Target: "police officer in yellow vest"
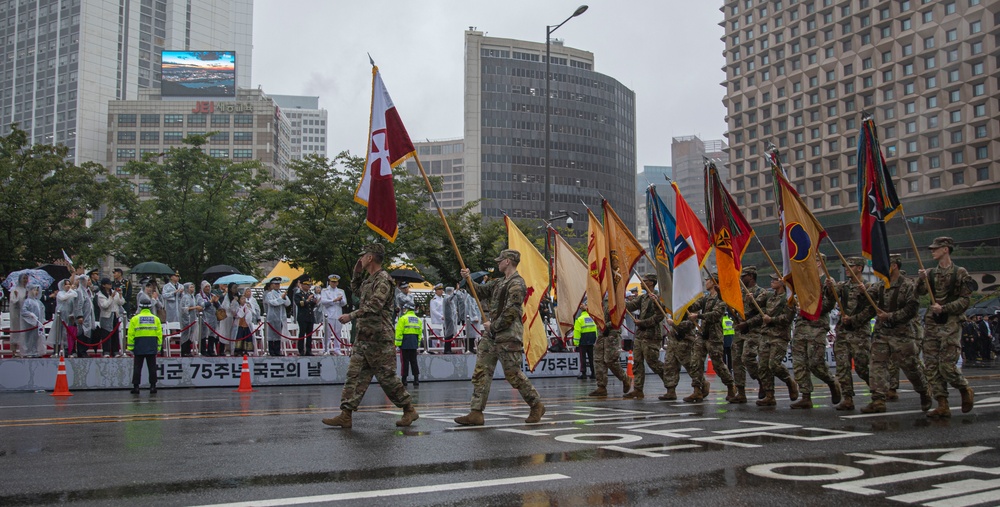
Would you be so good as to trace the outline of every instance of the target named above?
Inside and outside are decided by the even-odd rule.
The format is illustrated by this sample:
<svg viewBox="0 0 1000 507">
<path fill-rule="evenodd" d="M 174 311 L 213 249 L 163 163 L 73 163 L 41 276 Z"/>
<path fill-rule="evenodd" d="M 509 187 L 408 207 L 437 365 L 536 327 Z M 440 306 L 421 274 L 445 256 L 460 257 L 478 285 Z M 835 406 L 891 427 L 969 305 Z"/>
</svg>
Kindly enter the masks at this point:
<svg viewBox="0 0 1000 507">
<path fill-rule="evenodd" d="M 580 379 L 586 379 L 587 364 L 589 364 L 592 379 L 596 378 L 596 372 L 594 368 L 594 346 L 597 340 L 598 327 L 582 304 L 580 315 L 574 323 L 573 344 L 580 351 L 581 371 Z"/>
<path fill-rule="evenodd" d="M 420 319 L 414 312 L 414 303 L 412 299 L 402 301 L 401 308 L 402 312 L 396 324 L 395 331 L 395 345 L 400 348 L 401 376 L 404 387 L 407 383 L 407 379 L 410 369 L 412 369 L 415 387 L 419 386 L 419 367 L 417 363 L 417 352 L 422 340 L 423 325 Z"/>
<path fill-rule="evenodd" d="M 152 300 L 144 294 L 139 296 L 137 305 L 141 311 L 131 318 L 127 334 L 127 350 L 134 355 L 132 386 L 131 394 L 139 394 L 142 364 L 145 362 L 149 380 L 151 394 L 156 393 L 156 354 L 161 348 L 163 341 L 163 333 L 160 319 L 151 312 Z"/>
<path fill-rule="evenodd" d="M 732 356 L 731 354 L 733 342 L 735 335 L 735 331 L 734 322 L 727 312 L 723 317 L 722 321 L 724 348 L 724 352 L 723 354 L 726 365 L 732 370 Z"/>
</svg>

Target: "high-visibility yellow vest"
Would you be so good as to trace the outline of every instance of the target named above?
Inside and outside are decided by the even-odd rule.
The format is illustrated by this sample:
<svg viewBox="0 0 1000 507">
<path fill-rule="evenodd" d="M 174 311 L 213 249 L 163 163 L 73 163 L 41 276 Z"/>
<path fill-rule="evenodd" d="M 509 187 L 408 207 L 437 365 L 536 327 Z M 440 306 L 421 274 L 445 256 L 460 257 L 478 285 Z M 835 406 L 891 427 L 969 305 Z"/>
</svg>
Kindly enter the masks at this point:
<svg viewBox="0 0 1000 507">
<path fill-rule="evenodd" d="M 574 331 L 573 338 L 574 346 L 579 346 L 580 339 L 584 334 L 593 333 L 596 335 L 598 328 L 595 322 L 586 310 L 584 310 L 574 323 Z"/>
<path fill-rule="evenodd" d="M 726 336 L 734 335 L 735 333 L 733 320 L 727 315 L 723 317 L 722 321 L 723 335 Z"/>
</svg>

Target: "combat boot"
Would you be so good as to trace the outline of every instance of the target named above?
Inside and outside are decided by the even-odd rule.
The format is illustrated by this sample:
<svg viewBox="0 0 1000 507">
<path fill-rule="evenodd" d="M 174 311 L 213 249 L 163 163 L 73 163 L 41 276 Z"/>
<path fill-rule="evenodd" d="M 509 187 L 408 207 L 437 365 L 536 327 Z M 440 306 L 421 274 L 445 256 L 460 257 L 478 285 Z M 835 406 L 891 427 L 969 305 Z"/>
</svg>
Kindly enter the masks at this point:
<svg viewBox="0 0 1000 507">
<path fill-rule="evenodd" d="M 735 384 L 730 383 L 727 387 L 728 391 L 725 398 L 727 402 L 732 402 L 736 398 L 737 394 L 736 388 Z"/>
<path fill-rule="evenodd" d="M 700 389 L 701 398 L 707 398 L 710 393 L 710 383 L 707 379 L 702 383 L 702 387 Z"/>
<path fill-rule="evenodd" d="M 334 418 L 327 418 L 322 420 L 323 424 L 330 426 L 346 428 L 352 428 L 352 411 L 350 410 L 342 409 L 341 414 Z"/>
<path fill-rule="evenodd" d="M 899 396 L 896 389 L 889 389 L 886 395 L 886 401 L 897 401 L 899 398 Z"/>
<path fill-rule="evenodd" d="M 525 423 L 536 423 L 540 421 L 545 412 L 545 407 L 541 402 L 537 402 L 534 406 L 531 407 L 529 415 L 525 420 Z"/>
<path fill-rule="evenodd" d="M 484 425 L 484 418 L 482 410 L 471 410 L 469 414 L 453 419 L 457 424 L 465 426 L 480 426 Z"/>
<path fill-rule="evenodd" d="M 835 405 L 839 404 L 842 400 L 842 391 L 838 381 L 835 378 L 829 385 L 831 392 L 831 402 Z"/>
<path fill-rule="evenodd" d="M 630 390 L 632 386 L 632 382 L 631 378 L 626 375 L 622 381 L 623 383 L 623 393 L 628 393 Z"/>
<path fill-rule="evenodd" d="M 595 397 L 604 397 L 608 396 L 608 392 L 605 386 L 599 386 L 593 391 L 588 394 L 588 396 Z"/>
<path fill-rule="evenodd" d="M 791 404 L 789 408 L 796 409 L 809 409 L 813 408 L 811 400 L 811 393 L 801 393 L 800 399 L 796 402 Z"/>
<path fill-rule="evenodd" d="M 667 392 L 659 396 L 658 399 L 662 401 L 672 401 L 677 399 L 676 388 L 672 387 L 667 388 Z"/>
<path fill-rule="evenodd" d="M 925 391 L 920 393 L 920 403 L 922 411 L 927 412 L 932 406 L 932 399 L 929 393 Z"/>
<path fill-rule="evenodd" d="M 728 402 L 738 404 L 743 404 L 747 403 L 747 399 L 745 390 L 745 386 L 737 386 L 737 392 L 735 396 Z"/>
<path fill-rule="evenodd" d="M 929 418 L 950 418 L 951 416 L 950 408 L 949 406 L 947 397 L 937 397 L 938 407 L 931 411 L 925 415 Z"/>
<path fill-rule="evenodd" d="M 793 401 L 797 400 L 799 396 L 799 389 L 797 383 L 791 376 L 786 384 L 789 392 L 789 400 Z"/>
<path fill-rule="evenodd" d="M 968 386 L 963 389 L 959 389 L 961 396 L 961 409 L 964 414 L 971 411 L 974 405 L 974 394 L 973 390 L 971 386 Z"/>
<path fill-rule="evenodd" d="M 758 399 L 762 399 L 764 398 L 766 394 L 762 383 L 758 378 Z"/>
<path fill-rule="evenodd" d="M 407 427 L 411 425 L 415 421 L 420 417 L 412 404 L 409 404 L 403 407 L 404 411 L 401 419 L 396 422 L 396 426 L 403 427 Z"/>
<path fill-rule="evenodd" d="M 853 397 L 846 394 L 840 404 L 836 405 L 835 409 L 839 411 L 850 411 L 856 409 L 853 401 Z"/>
<path fill-rule="evenodd" d="M 635 388 L 623 396 L 623 398 L 628 399 L 634 399 L 639 400 L 644 399 L 644 394 L 642 389 L 638 388 Z"/>
<path fill-rule="evenodd" d="M 689 403 L 695 403 L 703 401 L 704 396 L 699 388 L 695 388 L 692 394 L 682 399 L 682 401 Z"/>
<path fill-rule="evenodd" d="M 765 392 L 764 398 L 757 400 L 756 404 L 759 406 L 775 406 L 776 402 L 773 391 L 769 391 L 771 390 Z"/>
<path fill-rule="evenodd" d="M 886 406 L 885 401 L 881 400 L 872 400 L 869 404 L 859 410 L 863 413 L 882 413 L 886 412 Z"/>
</svg>

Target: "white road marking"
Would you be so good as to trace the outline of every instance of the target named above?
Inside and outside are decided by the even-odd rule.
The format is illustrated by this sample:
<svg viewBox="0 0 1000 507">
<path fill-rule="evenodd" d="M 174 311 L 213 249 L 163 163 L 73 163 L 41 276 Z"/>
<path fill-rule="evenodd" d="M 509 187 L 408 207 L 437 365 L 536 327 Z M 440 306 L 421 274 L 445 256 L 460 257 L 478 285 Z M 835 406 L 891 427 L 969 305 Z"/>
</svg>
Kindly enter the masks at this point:
<svg viewBox="0 0 1000 507">
<path fill-rule="evenodd" d="M 293 505 L 386 497 L 459 490 L 510 485 L 566 479 L 571 477 L 561 474 L 538 475 L 487 480 L 390 489 L 298 497 L 205 505 L 199 507 L 261 507 Z"/>
<path fill-rule="evenodd" d="M 160 399 L 138 400 L 115 402 L 87 403 L 70 403 L 67 405 L 74 408 L 79 407 L 92 406 L 125 405 L 154 404 L 160 405 L 169 403 L 174 404 L 231 401 L 234 398 L 221 398 L 219 399 L 201 399 L 179 400 L 164 400 Z M 35 405 L 0 406 L 0 410 L 6 409 L 23 408 L 51 408 L 55 405 L 52 402 L 47 404 Z"/>
<path fill-rule="evenodd" d="M 1000 499 L 1000 488 L 995 490 L 972 494 L 925 504 L 929 507 L 964 507 L 985 504 L 990 504 L 995 505 Z"/>
<path fill-rule="evenodd" d="M 996 488 L 1000 488 L 1000 479 L 985 480 L 977 479 L 968 479 L 959 481 L 932 485 L 933 489 L 889 497 L 888 500 L 894 500 L 906 503 L 920 503 L 952 496 L 975 493 Z"/>
</svg>

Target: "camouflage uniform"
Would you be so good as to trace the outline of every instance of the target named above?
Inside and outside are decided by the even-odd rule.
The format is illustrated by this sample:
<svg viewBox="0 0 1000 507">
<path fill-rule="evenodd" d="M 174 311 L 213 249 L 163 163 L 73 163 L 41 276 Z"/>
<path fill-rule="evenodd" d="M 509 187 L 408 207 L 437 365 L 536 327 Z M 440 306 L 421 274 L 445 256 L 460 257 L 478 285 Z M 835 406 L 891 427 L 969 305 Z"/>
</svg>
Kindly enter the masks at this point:
<svg viewBox="0 0 1000 507">
<path fill-rule="evenodd" d="M 646 293 L 626 302 L 626 311 L 631 312 L 639 311 L 638 317 L 635 319 L 636 329 L 633 354 L 634 360 L 634 390 L 643 391 L 645 377 L 645 365 L 649 365 L 653 372 L 666 382 L 664 375 L 664 364 L 659 358 L 660 349 L 662 344 L 662 324 L 665 316 L 651 294 Z"/>
<path fill-rule="evenodd" d="M 810 394 L 813 390 L 812 374 L 827 384 L 833 386 L 835 381 L 825 361 L 825 349 L 827 342 L 826 337 L 829 331 L 829 313 L 835 307 L 835 302 L 832 292 L 824 287 L 821 294 L 820 303 L 820 314 L 818 320 L 808 320 L 800 316 L 796 323 L 791 348 L 794 376 L 800 390 L 803 394 Z"/>
<path fill-rule="evenodd" d="M 695 324 L 687 319 L 675 324 L 669 333 L 669 337 L 665 356 L 663 377 L 665 386 L 669 389 L 677 386 L 679 382 L 681 365 L 685 368 L 692 381 L 692 387 L 700 389 L 702 382 L 703 370 L 699 370 L 691 363 L 694 356 L 694 349 L 698 341 Z"/>
<path fill-rule="evenodd" d="M 711 292 L 693 303 L 689 310 L 697 312 L 702 322 L 702 345 L 700 350 L 696 348 L 695 355 L 692 359 L 692 364 L 699 367 L 698 371 L 704 372 L 705 356 L 711 357 L 714 368 L 717 374 L 726 386 L 733 385 L 733 378 L 723 356 L 724 348 L 722 324 L 722 319 L 725 315 L 726 305 L 717 293 Z"/>
<path fill-rule="evenodd" d="M 759 367 L 757 357 L 760 339 L 760 333 L 758 328 L 752 328 L 748 327 L 746 331 L 735 333 L 731 352 L 732 358 L 734 383 L 739 387 L 745 387 L 747 374 L 753 379 L 757 380 Z M 743 294 L 745 318 L 744 322 L 759 314 L 752 301 L 760 298 L 767 291 L 754 283 L 753 287 L 748 287 L 750 294 Z"/>
<path fill-rule="evenodd" d="M 927 270 L 927 278 L 933 288 L 935 301 L 943 307 L 941 315 L 945 317 L 944 323 L 939 323 L 932 312 L 928 312 L 925 319 L 925 335 L 922 347 L 927 379 L 934 396 L 947 398 L 947 384 L 961 390 L 967 388 L 969 384 L 956 365 L 961 352 L 961 323 L 964 319 L 964 313 L 969 306 L 971 293 L 970 277 L 966 269 L 953 264 L 947 268 L 934 267 Z M 918 283 L 917 288 L 918 296 L 928 293 L 926 283 Z"/>
<path fill-rule="evenodd" d="M 620 380 L 626 384 L 626 374 L 620 363 L 621 351 L 620 347 L 621 339 L 621 331 L 612 327 L 611 325 L 607 325 L 604 330 L 599 333 L 595 346 L 595 355 L 594 360 L 597 386 L 606 388 L 608 383 L 608 369 Z M 605 322 L 610 322 L 610 316 L 606 300 L 604 304 Z"/>
<path fill-rule="evenodd" d="M 357 336 L 347 373 L 347 379 L 341 395 L 341 410 L 356 411 L 364 396 L 373 376 L 377 379 L 388 398 L 398 407 L 408 407 L 412 401 L 400 378 L 396 373 L 396 353 L 394 343 L 393 309 L 394 305 L 394 281 L 386 271 L 381 270 L 367 277 L 357 272 L 351 282 L 352 291 L 359 296 L 360 301 L 358 309 L 350 313 L 352 320 L 357 331 Z"/>
<path fill-rule="evenodd" d="M 890 365 L 901 368 L 916 392 L 929 394 L 923 365 L 921 362 L 913 328 L 910 324 L 918 312 L 919 303 L 916 294 L 916 286 L 914 282 L 903 277 L 899 277 L 896 283 L 887 289 L 883 283 L 876 284 L 869 292 L 882 310 L 890 314 L 889 318 L 884 321 L 880 319 L 876 321 L 875 330 L 871 346 L 870 383 L 872 401 L 885 401 L 888 390 L 892 388 L 891 369 Z M 896 373 L 898 382 L 898 368 Z"/>
<path fill-rule="evenodd" d="M 870 367 L 871 337 L 869 321 L 874 314 L 874 310 L 863 293 L 864 287 L 851 281 L 837 283 L 837 290 L 842 305 L 840 318 L 836 326 L 836 337 L 834 348 L 837 376 L 845 396 L 855 397 L 852 364 L 859 377 L 870 385 Z M 850 316 L 849 323 L 844 320 L 844 316 Z"/>
<path fill-rule="evenodd" d="M 475 284 L 475 289 L 480 298 L 488 303 L 487 311 L 491 325 L 490 330 L 483 335 L 478 348 L 476 364 L 472 378 L 473 390 L 471 409 L 475 411 L 482 411 L 486 406 L 497 361 L 501 364 L 507 382 L 518 391 L 526 403 L 533 407 L 540 403 L 539 395 L 522 370 L 523 358 L 523 305 L 526 295 L 526 286 L 524 280 L 518 273 L 514 272 L 509 276 L 492 280 L 485 284 Z"/>
<path fill-rule="evenodd" d="M 772 318 L 770 324 L 764 324 L 762 315 L 757 315 L 747 321 L 750 326 L 757 327 L 761 330 L 759 377 L 763 390 L 773 397 L 774 389 L 774 377 L 788 384 L 794 382 L 783 363 L 790 339 L 790 328 L 795 312 L 794 308 L 787 304 L 787 290 L 781 293 L 766 292 L 758 299 L 758 303 L 767 315 Z"/>
</svg>

